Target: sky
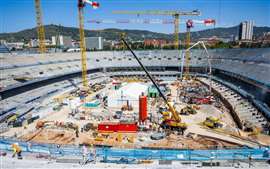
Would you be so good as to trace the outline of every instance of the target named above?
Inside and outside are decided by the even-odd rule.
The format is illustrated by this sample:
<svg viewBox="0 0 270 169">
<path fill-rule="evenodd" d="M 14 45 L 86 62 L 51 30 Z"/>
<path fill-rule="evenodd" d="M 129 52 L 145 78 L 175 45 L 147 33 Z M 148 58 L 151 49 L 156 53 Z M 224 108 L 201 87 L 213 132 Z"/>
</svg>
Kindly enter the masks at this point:
<svg viewBox="0 0 270 169">
<path fill-rule="evenodd" d="M 87 23 L 87 20 L 91 20 L 108 19 L 112 20 L 127 19 L 172 19 L 172 16 L 152 16 L 146 15 L 142 16 L 132 15 L 122 15 L 112 14 L 112 11 L 117 10 L 168 10 L 191 11 L 197 9 L 201 12 L 201 16 L 192 17 L 182 16 L 179 20 L 184 21 L 188 19 L 192 19 L 201 20 L 210 18 L 215 19 L 217 23 L 215 27 L 228 27 L 238 25 L 241 21 L 248 20 L 253 20 L 256 26 L 270 26 L 270 0 L 97 0 L 100 4 L 100 8 L 96 9 L 93 9 L 89 6 L 84 9 L 85 29 L 94 30 L 99 30 L 107 28 L 136 29 L 146 30 L 165 33 L 172 33 L 174 28 L 173 25 L 149 24 L 101 24 Z M 0 0 L 0 33 L 7 32 L 14 32 L 26 29 L 36 27 L 36 18 L 34 4 L 34 0 Z M 78 27 L 78 17 L 77 0 L 41 0 L 41 4 L 43 17 L 43 24 L 54 24 L 72 27 Z M 212 28 L 197 24 L 193 27 L 193 31 Z M 180 24 L 180 32 L 185 32 L 185 24 Z"/>
</svg>

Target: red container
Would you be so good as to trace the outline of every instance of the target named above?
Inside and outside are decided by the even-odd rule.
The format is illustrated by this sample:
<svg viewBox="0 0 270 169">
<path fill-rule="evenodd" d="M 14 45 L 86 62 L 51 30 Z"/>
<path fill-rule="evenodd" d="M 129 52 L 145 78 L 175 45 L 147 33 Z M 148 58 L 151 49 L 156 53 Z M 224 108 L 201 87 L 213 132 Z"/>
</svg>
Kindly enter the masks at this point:
<svg viewBox="0 0 270 169">
<path fill-rule="evenodd" d="M 139 122 L 144 122 L 147 118 L 147 96 L 140 96 L 139 99 Z"/>
<path fill-rule="evenodd" d="M 120 123 L 118 126 L 118 128 L 117 132 L 137 132 L 137 124 L 133 123 Z"/>
<path fill-rule="evenodd" d="M 98 131 L 101 132 L 116 132 L 117 130 L 118 123 L 101 123 L 99 124 L 98 125 Z"/>
<path fill-rule="evenodd" d="M 128 133 L 137 132 L 138 128 L 137 130 L 137 124 L 135 123 L 101 123 L 99 124 L 98 125 L 98 131 L 101 132 L 126 132 Z"/>
</svg>

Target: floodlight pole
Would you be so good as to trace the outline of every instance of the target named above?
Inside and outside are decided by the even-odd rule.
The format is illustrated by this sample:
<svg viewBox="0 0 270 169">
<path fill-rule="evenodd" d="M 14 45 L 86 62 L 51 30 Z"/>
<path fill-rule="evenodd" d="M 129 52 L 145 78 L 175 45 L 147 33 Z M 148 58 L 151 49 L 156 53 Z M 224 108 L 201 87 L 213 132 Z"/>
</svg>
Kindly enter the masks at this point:
<svg viewBox="0 0 270 169">
<path fill-rule="evenodd" d="M 185 55 L 186 52 L 191 50 L 193 48 L 198 45 L 201 45 L 204 49 L 206 53 L 207 57 L 208 64 L 209 68 L 209 76 L 208 76 L 210 81 L 209 90 L 211 96 L 212 90 L 212 69 L 211 58 L 212 60 L 211 56 L 208 51 L 203 41 L 199 41 L 197 42 L 190 47 L 183 51 L 185 52 L 182 52 L 182 57 L 181 72 L 181 80 L 183 77 L 184 65 Z"/>
</svg>

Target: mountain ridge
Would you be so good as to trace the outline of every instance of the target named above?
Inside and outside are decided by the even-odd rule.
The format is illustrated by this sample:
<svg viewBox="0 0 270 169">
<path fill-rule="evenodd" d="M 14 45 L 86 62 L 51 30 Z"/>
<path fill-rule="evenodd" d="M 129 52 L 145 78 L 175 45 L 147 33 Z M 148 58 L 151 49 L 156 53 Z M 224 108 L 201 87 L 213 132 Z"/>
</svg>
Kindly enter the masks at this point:
<svg viewBox="0 0 270 169">
<path fill-rule="evenodd" d="M 108 40 L 119 40 L 119 33 L 126 33 L 129 38 L 135 41 L 147 39 L 158 39 L 173 40 L 173 34 L 170 34 L 154 32 L 148 30 L 126 29 L 109 28 L 102 30 L 85 30 L 85 37 L 92 36 L 99 36 L 103 37 Z M 215 36 L 222 38 L 227 38 L 233 36 L 238 36 L 238 26 L 231 27 L 221 27 L 191 32 L 191 36 L 193 41 L 197 40 L 200 38 L 207 38 Z M 60 34 L 66 36 L 71 36 L 72 39 L 79 40 L 79 32 L 78 28 L 74 27 L 69 27 L 56 25 L 50 24 L 52 25 L 44 25 L 45 29 L 46 39 L 51 39 L 51 37 Z M 21 31 L 9 33 L 0 33 L 0 39 L 6 40 L 9 42 L 24 41 L 28 41 L 31 39 L 37 39 L 37 33 L 36 28 L 31 28 L 27 29 Z M 254 27 L 254 37 L 256 38 L 263 35 L 264 32 L 270 32 L 270 27 L 265 26 L 261 27 Z M 185 33 L 179 33 L 181 41 L 185 39 Z"/>
</svg>

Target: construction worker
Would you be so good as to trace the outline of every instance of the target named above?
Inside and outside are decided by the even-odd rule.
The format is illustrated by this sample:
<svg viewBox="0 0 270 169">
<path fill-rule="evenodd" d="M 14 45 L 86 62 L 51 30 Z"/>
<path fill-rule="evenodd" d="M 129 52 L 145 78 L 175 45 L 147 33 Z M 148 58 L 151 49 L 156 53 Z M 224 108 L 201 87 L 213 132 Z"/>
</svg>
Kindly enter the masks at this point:
<svg viewBox="0 0 270 169">
<path fill-rule="evenodd" d="M 22 159 L 21 151 L 22 153 L 22 151 L 18 143 L 13 143 L 11 146 L 12 150 L 13 148 L 13 153 L 12 157 L 13 159 L 16 155 L 17 153 L 17 158 L 20 159 Z"/>
<path fill-rule="evenodd" d="M 88 159 L 88 149 L 86 145 L 83 145 L 82 148 L 82 164 L 86 164 Z"/>
</svg>

